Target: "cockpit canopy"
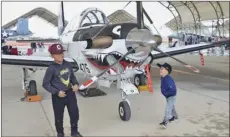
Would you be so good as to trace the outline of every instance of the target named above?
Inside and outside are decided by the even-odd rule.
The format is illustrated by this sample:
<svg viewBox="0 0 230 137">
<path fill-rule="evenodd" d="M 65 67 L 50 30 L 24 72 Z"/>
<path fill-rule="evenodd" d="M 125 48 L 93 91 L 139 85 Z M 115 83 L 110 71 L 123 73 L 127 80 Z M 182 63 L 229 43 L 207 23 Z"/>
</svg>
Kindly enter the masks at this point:
<svg viewBox="0 0 230 137">
<path fill-rule="evenodd" d="M 100 9 L 96 8 L 89 8 L 85 9 L 83 12 L 82 11 L 80 15 L 74 17 L 69 23 L 66 27 L 65 31 L 63 32 L 67 33 L 69 32 L 78 30 L 80 28 L 89 26 L 94 25 L 103 25 L 108 23 L 108 20 L 106 16 Z"/>
<path fill-rule="evenodd" d="M 85 10 L 81 13 L 80 17 L 81 16 L 80 27 L 84 27 L 98 24 L 104 24 L 108 23 L 108 20 L 106 16 L 103 12 L 96 8 L 89 8 Z"/>
</svg>

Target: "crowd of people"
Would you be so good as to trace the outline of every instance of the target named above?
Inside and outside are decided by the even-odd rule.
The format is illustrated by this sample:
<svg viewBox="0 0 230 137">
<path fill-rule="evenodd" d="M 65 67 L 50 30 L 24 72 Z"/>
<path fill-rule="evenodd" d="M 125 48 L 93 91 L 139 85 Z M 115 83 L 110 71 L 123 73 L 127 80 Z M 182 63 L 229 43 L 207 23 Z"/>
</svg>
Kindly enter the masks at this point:
<svg viewBox="0 0 230 137">
<path fill-rule="evenodd" d="M 9 55 L 18 55 L 20 54 L 15 52 L 21 52 L 17 50 L 17 47 L 15 48 L 12 47 L 14 46 L 6 44 L 5 40 L 3 39 L 1 40 L 2 44 L 1 48 L 2 54 Z M 40 49 L 44 49 L 45 47 L 43 42 L 36 42 L 38 43 L 34 42 L 31 42 L 30 46 L 33 52 L 36 52 L 38 48 Z"/>
</svg>

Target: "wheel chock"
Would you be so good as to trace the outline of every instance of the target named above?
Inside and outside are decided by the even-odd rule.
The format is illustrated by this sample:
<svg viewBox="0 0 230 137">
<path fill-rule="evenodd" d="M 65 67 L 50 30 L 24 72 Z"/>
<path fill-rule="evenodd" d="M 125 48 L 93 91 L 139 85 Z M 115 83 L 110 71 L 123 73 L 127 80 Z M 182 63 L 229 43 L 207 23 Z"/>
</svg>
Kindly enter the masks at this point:
<svg viewBox="0 0 230 137">
<path fill-rule="evenodd" d="M 28 102 L 34 102 L 41 101 L 41 96 L 39 95 L 35 95 L 31 96 L 27 96 L 26 99 Z"/>
<path fill-rule="evenodd" d="M 149 85 L 141 85 L 143 86 L 138 86 L 138 90 L 141 92 L 145 91 L 149 91 L 148 86 Z"/>
</svg>

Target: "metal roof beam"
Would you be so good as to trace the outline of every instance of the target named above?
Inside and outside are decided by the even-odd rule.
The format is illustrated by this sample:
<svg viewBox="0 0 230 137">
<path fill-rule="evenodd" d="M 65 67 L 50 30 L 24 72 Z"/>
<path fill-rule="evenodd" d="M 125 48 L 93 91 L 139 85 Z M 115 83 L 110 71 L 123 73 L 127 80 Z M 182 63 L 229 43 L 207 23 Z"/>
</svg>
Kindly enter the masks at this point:
<svg viewBox="0 0 230 137">
<path fill-rule="evenodd" d="M 189 1 L 181 1 L 181 3 L 182 3 L 188 8 L 191 13 L 193 17 L 194 22 L 194 26 L 195 34 L 197 34 L 197 28 L 198 30 L 197 23 L 198 22 L 200 27 L 201 23 L 200 20 L 201 22 L 201 20 L 199 12 L 197 9 L 197 8 L 193 2 Z"/>
<path fill-rule="evenodd" d="M 224 22 L 224 14 L 221 6 L 219 2 L 217 1 L 211 1 L 208 3 L 210 3 L 214 10 L 216 14 L 217 20 L 217 27 L 216 25 L 217 29 L 217 30 L 219 34 L 220 37 L 221 35 L 220 27 L 222 24 L 223 33 L 223 37 L 225 35 L 225 31 L 224 24 L 225 20 Z"/>
<path fill-rule="evenodd" d="M 180 30 L 182 30 L 182 19 L 180 14 L 176 7 L 169 1 L 167 1 L 168 5 L 165 5 L 163 2 L 159 1 L 159 3 L 170 11 L 174 17 L 174 18 L 176 21 L 176 26 L 177 32 Z M 173 9 L 177 12 L 178 16 L 178 18 L 176 16 L 174 12 L 173 13 Z M 177 19 L 179 18 L 179 20 Z"/>
</svg>

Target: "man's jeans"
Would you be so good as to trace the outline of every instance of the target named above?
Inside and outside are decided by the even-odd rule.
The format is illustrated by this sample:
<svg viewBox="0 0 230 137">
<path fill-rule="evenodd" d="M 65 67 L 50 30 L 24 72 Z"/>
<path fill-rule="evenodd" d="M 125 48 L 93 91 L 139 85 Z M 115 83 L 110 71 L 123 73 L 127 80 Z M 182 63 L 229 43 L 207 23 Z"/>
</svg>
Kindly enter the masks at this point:
<svg viewBox="0 0 230 137">
<path fill-rule="evenodd" d="M 176 96 L 172 96 L 167 98 L 166 97 L 167 104 L 165 110 L 165 116 L 163 121 L 167 123 L 168 123 L 169 119 L 171 119 L 174 115 L 175 118 L 179 118 L 178 117 L 177 113 L 175 109 Z"/>
</svg>

